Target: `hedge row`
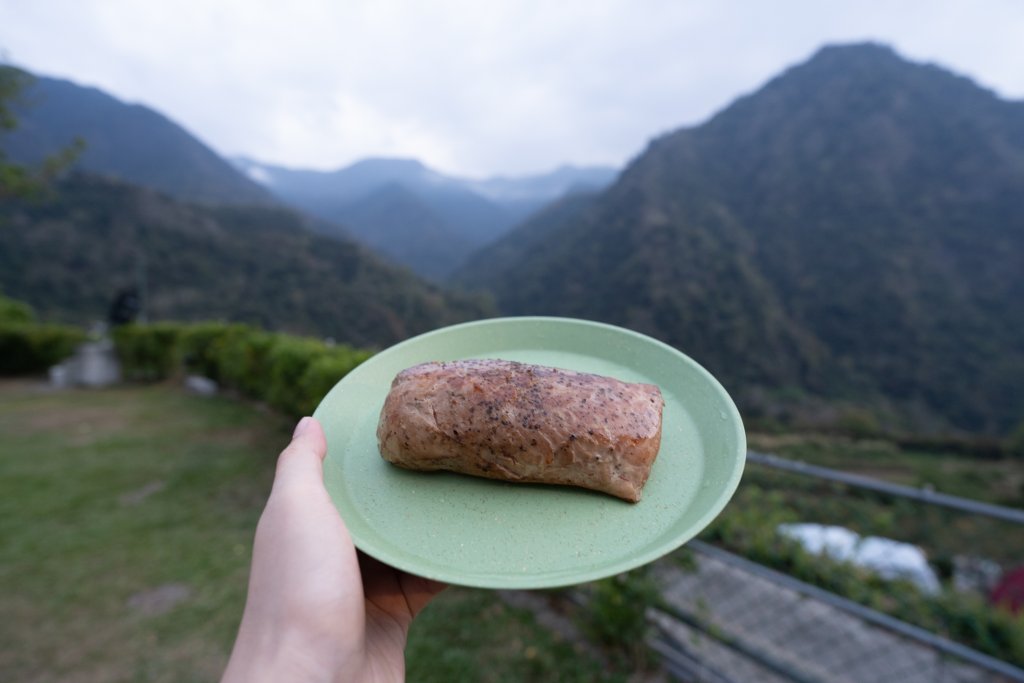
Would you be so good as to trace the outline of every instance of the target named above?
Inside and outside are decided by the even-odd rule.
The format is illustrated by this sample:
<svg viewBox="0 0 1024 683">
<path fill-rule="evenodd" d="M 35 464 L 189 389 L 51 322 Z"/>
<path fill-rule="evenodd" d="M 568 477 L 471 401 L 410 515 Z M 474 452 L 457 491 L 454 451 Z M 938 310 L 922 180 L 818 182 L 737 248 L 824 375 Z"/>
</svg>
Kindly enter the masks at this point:
<svg viewBox="0 0 1024 683">
<path fill-rule="evenodd" d="M 148 325 L 130 325 L 115 329 L 113 336 L 125 378 L 134 380 L 156 381 L 188 373 L 200 374 L 250 397 L 264 401 L 276 409 L 295 417 L 310 414 L 330 388 L 350 371 L 370 356 L 371 352 L 340 345 L 330 345 L 318 340 L 262 331 L 240 324 L 216 323 L 186 324 L 160 323 Z"/>
<path fill-rule="evenodd" d="M 67 326 L 26 322 L 6 322 L 0 322 L 0 376 L 37 374 L 44 371 L 71 355 L 77 345 L 85 341 L 87 335 L 83 330 Z"/>
</svg>

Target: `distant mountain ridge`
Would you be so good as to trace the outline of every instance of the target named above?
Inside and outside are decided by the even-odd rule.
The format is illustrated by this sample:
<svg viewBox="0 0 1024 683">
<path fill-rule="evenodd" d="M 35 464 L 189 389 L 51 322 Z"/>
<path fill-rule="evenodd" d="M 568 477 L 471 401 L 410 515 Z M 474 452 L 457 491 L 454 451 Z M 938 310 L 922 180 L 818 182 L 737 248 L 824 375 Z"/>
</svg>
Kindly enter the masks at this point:
<svg viewBox="0 0 1024 683">
<path fill-rule="evenodd" d="M 481 179 L 467 178 L 445 174 L 430 168 L 418 160 L 409 158 L 370 157 L 333 171 L 299 169 L 264 163 L 245 157 L 233 157 L 231 162 L 255 181 L 282 194 L 306 197 L 328 195 L 338 201 L 348 201 L 359 198 L 387 184 L 402 185 L 414 192 L 429 192 L 442 189 L 470 191 L 503 205 L 527 202 L 535 209 L 570 192 L 603 189 L 615 179 L 620 169 L 608 166 L 579 166 L 565 164 L 549 172 L 517 176 L 497 176 Z"/>
<path fill-rule="evenodd" d="M 243 159 L 225 160 L 177 123 L 145 106 L 126 103 L 98 89 L 55 78 L 35 75 L 14 108 L 19 126 L 0 137 L 0 148 L 11 161 L 33 167 L 79 138 L 86 144 L 73 168 L 153 189 L 186 201 L 216 204 L 265 206 L 285 203 L 321 219 L 310 224 L 321 233 L 370 244 L 380 255 L 439 282 L 473 251 L 489 242 L 547 202 L 567 192 L 604 187 L 617 172 L 607 167 L 562 167 L 550 173 L 518 178 L 466 179 L 442 174 L 413 159 L 369 158 L 333 172 L 287 169 Z M 399 202 L 395 207 L 384 206 L 389 196 Z"/>
<path fill-rule="evenodd" d="M 539 230 L 528 222 L 470 260 L 491 265 L 460 273 L 460 279 L 491 289 L 504 313 L 565 315 L 603 320 L 651 333 L 690 354 L 720 377 L 739 397 L 748 416 L 776 414 L 794 395 L 814 409 L 813 396 L 847 399 L 868 407 L 892 428 L 946 427 L 1005 434 L 1024 414 L 1024 190 L 1024 103 L 1007 101 L 937 66 L 909 63 L 883 45 L 863 44 L 827 47 L 700 125 L 658 137 L 602 194 L 557 216 L 537 216 L 552 223 Z"/>
<path fill-rule="evenodd" d="M 464 258 L 467 250 L 453 247 L 465 241 L 460 234 L 418 196 L 401 184 L 387 184 L 339 208 L 337 215 L 338 220 L 364 243 L 379 253 L 389 256 L 397 263 L 419 263 L 418 272 L 433 279 L 441 279 Z"/>
<path fill-rule="evenodd" d="M 45 319 L 85 324 L 104 319 L 115 293 L 145 277 L 149 319 L 199 320 L 220 319 L 250 323 L 270 329 L 331 338 L 363 347 L 383 347 L 444 325 L 487 316 L 492 312 L 480 298 L 448 292 L 380 259 L 368 249 L 352 241 L 327 237 L 313 232 L 311 219 L 284 207 L 189 204 L 158 192 L 96 176 L 77 174 L 57 186 L 55 196 L 45 201 L 4 202 L 0 207 L 0 291 L 30 303 Z"/>
<path fill-rule="evenodd" d="M 419 273 L 437 279 L 445 276 L 474 250 L 490 242 L 543 205 L 568 193 L 602 189 L 613 180 L 618 171 L 609 167 L 561 167 L 549 173 L 520 177 L 498 177 L 480 180 L 461 178 L 440 173 L 413 159 L 389 158 L 365 159 L 335 171 L 325 172 L 286 168 L 237 157 L 232 163 L 282 200 L 337 225 L 344 225 L 354 236 Z M 401 205 L 388 209 L 381 203 L 386 196 L 400 197 L 395 188 L 403 188 Z M 444 246 L 437 243 L 438 234 L 446 235 Z M 441 245 L 446 249 L 439 261 L 436 257 Z M 377 207 L 373 212 L 366 209 L 367 201 Z"/>
<path fill-rule="evenodd" d="M 19 125 L 0 139 L 0 144 L 12 161 L 32 165 L 66 147 L 78 136 L 87 143 L 75 166 L 80 169 L 152 188 L 182 199 L 214 204 L 273 204 L 277 201 L 259 184 L 251 180 L 186 130 L 160 113 L 142 105 L 125 103 L 95 88 L 81 86 L 66 80 L 35 75 L 13 108 Z"/>
</svg>

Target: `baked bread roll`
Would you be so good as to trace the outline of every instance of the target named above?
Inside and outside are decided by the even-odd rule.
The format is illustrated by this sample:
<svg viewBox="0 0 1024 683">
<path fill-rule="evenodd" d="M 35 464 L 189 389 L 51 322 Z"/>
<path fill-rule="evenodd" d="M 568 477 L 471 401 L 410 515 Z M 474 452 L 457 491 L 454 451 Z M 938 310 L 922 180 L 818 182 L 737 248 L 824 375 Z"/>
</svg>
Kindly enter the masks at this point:
<svg viewBox="0 0 1024 683">
<path fill-rule="evenodd" d="M 381 412 L 377 433 L 382 458 L 398 466 L 414 470 L 444 470 L 507 481 L 571 485 L 604 492 L 631 502 L 638 502 L 660 446 L 664 400 L 657 385 L 629 383 L 602 376 L 502 360 L 467 360 L 425 363 L 404 370 L 395 377 Z"/>
</svg>

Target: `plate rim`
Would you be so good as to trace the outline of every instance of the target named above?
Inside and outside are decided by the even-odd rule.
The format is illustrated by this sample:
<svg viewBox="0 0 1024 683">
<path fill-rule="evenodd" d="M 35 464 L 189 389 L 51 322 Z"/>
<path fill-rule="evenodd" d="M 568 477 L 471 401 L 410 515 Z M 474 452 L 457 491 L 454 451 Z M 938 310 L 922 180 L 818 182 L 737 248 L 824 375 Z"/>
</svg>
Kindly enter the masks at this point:
<svg viewBox="0 0 1024 683">
<path fill-rule="evenodd" d="M 313 414 L 316 418 L 329 397 L 347 382 L 358 380 L 361 369 L 385 354 L 389 356 L 400 353 L 407 347 L 421 344 L 433 337 L 455 334 L 467 328 L 527 324 L 560 325 L 603 329 L 610 332 L 634 338 L 639 342 L 659 347 L 688 364 L 722 398 L 729 413 L 727 419 L 734 433 L 737 453 L 733 453 L 733 466 L 730 475 L 721 488 L 722 496 L 690 526 L 690 531 L 673 540 L 670 547 L 661 546 L 616 562 L 602 564 L 589 570 L 573 571 L 571 577 L 560 579 L 548 572 L 542 575 L 533 574 L 474 572 L 471 578 L 454 570 L 449 574 L 434 571 L 393 555 L 384 547 L 348 530 L 354 545 L 361 551 L 386 564 L 415 575 L 466 587 L 488 589 L 545 589 L 576 585 L 616 575 L 648 564 L 679 548 L 706 528 L 722 511 L 733 497 L 745 470 L 747 449 L 746 434 L 741 415 L 732 397 L 714 375 L 686 353 L 660 340 L 640 332 L 612 324 L 577 318 L 553 316 L 506 316 L 463 322 L 427 331 L 380 350 L 344 376 L 324 395 Z M 338 504 L 328 488 L 328 494 L 337 509 Z M 325 488 L 330 470 L 325 466 Z M 325 464 L 331 459 L 329 448 Z"/>
</svg>

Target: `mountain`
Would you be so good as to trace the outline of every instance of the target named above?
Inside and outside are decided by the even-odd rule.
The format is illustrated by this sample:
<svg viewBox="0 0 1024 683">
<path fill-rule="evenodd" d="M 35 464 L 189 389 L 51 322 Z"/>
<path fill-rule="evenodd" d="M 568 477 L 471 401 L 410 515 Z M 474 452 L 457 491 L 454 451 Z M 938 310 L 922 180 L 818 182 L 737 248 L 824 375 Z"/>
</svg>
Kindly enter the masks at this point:
<svg viewBox="0 0 1024 683">
<path fill-rule="evenodd" d="M 472 287 L 481 285 L 494 287 L 497 279 L 512 278 L 516 268 L 533 260 L 548 248 L 549 240 L 562 225 L 583 220 L 583 215 L 595 204 L 598 194 L 593 192 L 574 192 L 552 202 L 537 212 L 520 226 L 463 259 L 449 277 L 451 283 L 467 287 Z"/>
<path fill-rule="evenodd" d="M 361 198 L 373 191 L 390 184 L 402 185 L 412 189 L 456 184 L 443 175 L 431 170 L 417 160 L 396 158 L 369 158 L 334 171 L 321 171 L 289 168 L 260 162 L 244 157 L 237 157 L 231 160 L 237 168 L 281 197 L 299 205 L 317 200 L 334 204 L 343 204 Z"/>
<path fill-rule="evenodd" d="M 818 398 L 856 402 L 892 429 L 956 429 L 1004 435 L 1024 414 L 1024 187 L 1024 103 L 1007 101 L 942 67 L 910 63 L 885 46 L 862 44 L 826 47 L 700 125 L 656 138 L 611 187 L 583 207 L 540 229 L 528 222 L 506 237 L 500 263 L 463 274 L 463 278 L 493 291 L 504 313 L 573 315 L 621 324 L 654 335 L 690 354 L 717 375 L 738 397 L 748 417 L 775 415 L 788 401 L 823 414 L 829 410 Z M 471 258 L 483 262 L 490 258 L 485 251 Z"/>
<path fill-rule="evenodd" d="M 388 184 L 338 209 L 337 217 L 355 238 L 396 263 L 420 262 L 419 272 L 427 277 L 440 278 L 461 261 L 470 250 L 464 246 L 463 238 L 416 195 L 400 184 Z"/>
<path fill-rule="evenodd" d="M 616 177 L 618 170 L 610 167 L 598 166 L 581 167 L 572 165 L 563 165 L 548 173 L 518 177 L 499 176 L 477 181 L 469 181 L 469 185 L 479 193 L 493 200 L 508 204 L 525 201 L 532 203 L 534 209 L 568 194 L 599 190 L 608 186 Z"/>
<path fill-rule="evenodd" d="M 182 199 L 214 204 L 275 204 L 270 193 L 235 168 L 183 128 L 161 114 L 145 106 L 125 103 L 95 88 L 81 86 L 65 80 L 34 76 L 13 109 L 19 125 L 0 139 L 0 144 L 12 161 L 32 165 L 65 148 L 77 137 L 85 141 L 85 148 L 76 165 L 81 170 L 104 175 L 152 188 Z"/>
<path fill-rule="evenodd" d="M 336 171 L 324 172 L 285 168 L 236 157 L 234 164 L 251 178 L 261 183 L 282 200 L 334 224 L 353 228 L 353 234 L 380 249 L 386 255 L 428 277 L 441 278 L 473 251 L 492 241 L 545 204 L 567 193 L 587 188 L 601 189 L 611 182 L 616 172 L 612 168 L 563 166 L 550 173 L 516 178 L 468 179 L 442 174 L 413 159 L 387 158 L 365 159 Z M 440 246 L 434 241 L 438 230 L 448 233 L 447 242 L 448 255 L 439 261 L 433 255 Z M 380 225 L 370 220 L 363 204 L 368 200 L 385 219 Z M 402 203 L 392 210 L 385 210 L 381 200 L 390 195 Z M 406 227 L 396 231 L 395 217 L 401 214 Z M 360 226 L 350 226 L 353 213 L 360 216 Z M 418 211 L 412 211 L 412 198 L 418 203 Z M 395 187 L 404 189 L 406 194 L 394 193 Z"/>
<path fill-rule="evenodd" d="M 207 205 L 183 203 L 158 192 L 94 176 L 74 175 L 56 189 L 55 196 L 45 201 L 6 202 L 0 206 L 0 291 L 28 302 L 46 319 L 83 323 L 104 318 L 116 292 L 145 278 L 150 319 L 224 319 L 248 322 L 272 329 L 329 337 L 361 346 L 385 346 L 417 333 L 455 322 L 486 316 L 490 310 L 477 298 L 447 292 L 383 261 L 361 245 L 312 233 L 310 220 L 294 211 L 277 207 Z"/>
</svg>

